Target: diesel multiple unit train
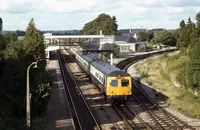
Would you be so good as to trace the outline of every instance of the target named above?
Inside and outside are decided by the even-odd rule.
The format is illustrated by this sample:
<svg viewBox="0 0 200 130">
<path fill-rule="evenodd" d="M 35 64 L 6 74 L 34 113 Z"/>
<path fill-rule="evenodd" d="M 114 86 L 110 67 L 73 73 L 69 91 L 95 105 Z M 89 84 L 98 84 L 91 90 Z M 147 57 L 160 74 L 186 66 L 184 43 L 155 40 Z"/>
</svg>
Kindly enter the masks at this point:
<svg viewBox="0 0 200 130">
<path fill-rule="evenodd" d="M 102 59 L 99 59 L 92 54 L 90 53 L 86 53 L 81 51 L 77 51 L 76 54 L 76 60 L 78 63 L 91 78 L 94 84 L 95 83 L 100 89 L 102 94 L 103 93 L 105 95 L 106 99 L 110 101 L 112 103 L 119 102 L 123 102 L 128 99 L 128 98 L 132 93 L 132 80 L 130 75 L 126 72 L 101 60 Z"/>
</svg>

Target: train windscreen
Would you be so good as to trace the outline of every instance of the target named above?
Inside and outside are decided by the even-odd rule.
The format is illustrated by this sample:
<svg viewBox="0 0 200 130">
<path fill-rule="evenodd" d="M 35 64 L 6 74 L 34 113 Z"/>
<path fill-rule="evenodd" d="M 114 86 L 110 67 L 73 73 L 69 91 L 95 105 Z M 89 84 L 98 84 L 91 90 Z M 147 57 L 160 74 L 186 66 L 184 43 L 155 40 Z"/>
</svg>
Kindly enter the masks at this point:
<svg viewBox="0 0 200 130">
<path fill-rule="evenodd" d="M 123 79 L 122 81 L 121 79 L 121 83 L 122 87 L 128 87 L 129 85 L 129 80 L 127 80 Z"/>
<path fill-rule="evenodd" d="M 119 86 L 118 85 L 118 80 L 111 80 L 110 82 L 110 86 L 115 87 Z"/>
</svg>

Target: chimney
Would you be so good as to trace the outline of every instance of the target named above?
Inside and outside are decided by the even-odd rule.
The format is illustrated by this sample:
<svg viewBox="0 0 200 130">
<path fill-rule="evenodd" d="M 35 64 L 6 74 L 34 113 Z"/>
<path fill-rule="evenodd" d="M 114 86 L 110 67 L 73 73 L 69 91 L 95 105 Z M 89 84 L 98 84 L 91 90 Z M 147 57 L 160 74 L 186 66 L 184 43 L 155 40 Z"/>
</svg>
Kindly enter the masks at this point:
<svg viewBox="0 0 200 130">
<path fill-rule="evenodd" d="M 133 37 L 137 40 L 137 34 L 135 33 Z"/>
</svg>

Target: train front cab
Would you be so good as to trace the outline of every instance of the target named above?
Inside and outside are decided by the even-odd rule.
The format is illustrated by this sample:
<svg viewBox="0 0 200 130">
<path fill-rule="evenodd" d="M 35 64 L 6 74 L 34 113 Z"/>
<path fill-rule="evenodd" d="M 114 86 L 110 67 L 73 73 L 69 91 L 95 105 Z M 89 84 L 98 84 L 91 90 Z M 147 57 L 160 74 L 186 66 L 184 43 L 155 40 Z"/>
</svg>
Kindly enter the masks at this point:
<svg viewBox="0 0 200 130">
<path fill-rule="evenodd" d="M 131 76 L 121 76 L 123 77 L 119 76 L 120 77 L 113 76 L 109 77 L 111 76 L 107 77 L 106 94 L 108 96 L 114 99 L 121 98 L 123 98 L 123 100 L 129 96 L 132 95 L 132 83 Z"/>
</svg>

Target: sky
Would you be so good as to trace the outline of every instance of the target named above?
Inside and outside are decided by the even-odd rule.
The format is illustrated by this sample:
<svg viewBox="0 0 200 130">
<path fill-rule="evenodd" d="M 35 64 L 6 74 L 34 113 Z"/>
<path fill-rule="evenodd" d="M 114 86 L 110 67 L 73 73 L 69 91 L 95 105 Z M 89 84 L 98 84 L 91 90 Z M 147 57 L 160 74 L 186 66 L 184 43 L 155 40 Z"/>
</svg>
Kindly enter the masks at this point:
<svg viewBox="0 0 200 130">
<path fill-rule="evenodd" d="M 149 29 L 158 28 L 174 29 L 179 27 L 180 20 L 186 20 L 190 17 L 195 23 L 195 16 L 200 10 L 200 0 L 137 0 L 4 0 L 0 5 L 0 16 L 3 20 L 3 30 L 25 30 L 31 18 L 34 18 L 37 28 L 41 30 L 60 30 L 83 29 L 84 24 L 96 18 L 99 14 L 104 13 L 108 14 L 111 16 L 116 16 L 117 19 L 118 29 L 141 28 L 145 28 Z"/>
</svg>

